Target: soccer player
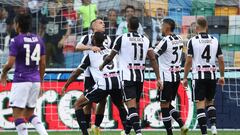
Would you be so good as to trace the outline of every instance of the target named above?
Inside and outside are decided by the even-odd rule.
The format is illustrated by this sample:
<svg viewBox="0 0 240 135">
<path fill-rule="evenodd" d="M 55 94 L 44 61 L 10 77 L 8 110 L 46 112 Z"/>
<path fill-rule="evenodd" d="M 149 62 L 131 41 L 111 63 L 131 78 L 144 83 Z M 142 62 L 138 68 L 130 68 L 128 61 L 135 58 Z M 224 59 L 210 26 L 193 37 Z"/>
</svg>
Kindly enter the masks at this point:
<svg viewBox="0 0 240 135">
<path fill-rule="evenodd" d="M 139 20 L 135 17 L 133 17 L 128 19 L 128 27 L 129 33 L 124 34 L 121 36 L 117 37 L 114 43 L 114 46 L 110 54 L 105 59 L 103 63 L 99 68 L 101 70 L 109 63 L 110 63 L 117 53 L 120 67 L 120 71 L 123 83 L 123 93 L 124 99 L 128 108 L 128 120 L 131 122 L 126 124 L 125 134 L 129 134 L 132 126 L 133 126 L 134 130 L 137 135 L 141 135 L 141 129 L 140 125 L 138 112 L 137 110 L 139 102 L 143 87 L 144 76 L 145 64 L 146 57 L 148 56 L 150 60 L 155 73 L 157 78 L 158 85 L 160 88 L 160 79 L 159 70 L 153 49 L 151 49 L 149 39 L 145 36 L 138 33 L 137 30 L 139 26 Z"/>
<path fill-rule="evenodd" d="M 101 51 L 101 48 L 97 46 L 93 46 L 92 43 L 92 38 L 95 32 L 100 32 L 104 33 L 105 31 L 105 25 L 103 20 L 99 18 L 95 19 L 91 22 L 91 28 L 93 31 L 93 33 L 92 34 L 84 35 L 81 39 L 79 43 L 77 44 L 76 49 L 78 51 L 83 51 L 85 56 L 86 54 L 87 56 L 88 52 L 93 51 L 97 52 Z M 93 131 L 95 135 L 101 134 L 100 133 L 100 125 L 103 119 L 104 115 L 106 100 L 107 99 L 102 99 L 98 104 L 96 112 L 95 122 L 95 126 L 93 127 Z M 94 86 L 95 82 L 93 78 L 90 73 L 89 69 L 86 69 L 84 73 L 85 78 L 84 79 L 84 89 L 86 90 L 91 87 Z M 88 129 L 90 127 L 91 115 L 92 104 L 89 104 L 84 107 L 84 110 L 87 126 Z M 111 46 L 111 40 L 109 36 L 105 36 L 104 45 L 105 46 L 108 48 L 112 47 Z"/>
<path fill-rule="evenodd" d="M 162 29 L 162 34 L 165 36 L 161 41 L 156 47 L 154 51 L 158 57 L 158 61 L 160 69 L 160 75 L 162 79 L 163 83 L 163 90 L 158 93 L 160 98 L 162 115 L 163 122 L 166 129 L 168 135 L 173 135 L 171 121 L 171 117 L 175 119 L 179 125 L 181 129 L 181 135 L 185 135 L 188 129 L 185 127 L 183 122 L 178 111 L 171 105 L 171 102 L 175 99 L 178 89 L 180 82 L 181 60 L 183 46 L 183 42 L 182 38 L 178 35 L 174 34 L 173 32 L 175 28 L 175 24 L 174 20 L 168 18 L 163 20 Z"/>
<path fill-rule="evenodd" d="M 42 40 L 39 36 L 30 33 L 31 29 L 31 16 L 27 14 L 16 15 L 14 22 L 15 29 L 18 34 L 17 36 L 11 39 L 9 49 L 10 53 L 6 64 L 3 68 L 1 76 L 1 81 L 2 85 L 6 86 L 7 72 L 11 69 L 15 63 L 14 77 L 11 90 L 10 99 L 10 105 L 13 110 L 13 115 L 14 121 L 18 134 L 19 135 L 28 135 L 26 124 L 27 120 L 36 128 L 37 132 L 41 135 L 47 135 L 46 130 L 39 118 L 34 114 L 34 110 L 40 91 L 41 83 L 43 80 L 46 65 L 45 60 L 45 48 L 44 44 Z"/>
<path fill-rule="evenodd" d="M 97 32 L 96 32 L 93 37 L 93 44 L 101 48 L 101 51 L 97 52 L 90 51 L 88 55 L 85 55 L 85 56 L 82 61 L 78 68 L 73 72 L 63 88 L 64 92 L 70 84 L 83 72 L 88 68 L 93 77 L 96 84 L 92 87 L 88 88 L 80 98 L 76 101 L 75 106 L 75 111 L 78 123 L 82 131 L 83 135 L 88 135 L 85 119 L 85 117 L 83 111 L 83 107 L 88 104 L 92 102 L 98 102 L 103 99 L 107 99 L 106 98 L 109 94 L 112 98 L 113 103 L 116 105 L 119 111 L 120 117 L 123 123 L 125 121 L 127 113 L 124 107 L 121 93 L 121 89 L 122 87 L 116 60 L 116 58 L 101 71 L 99 69 L 100 64 L 102 63 L 105 57 L 109 54 L 111 50 L 103 46 L 103 42 L 105 38 L 103 33 Z"/>
<path fill-rule="evenodd" d="M 206 109 L 208 117 L 210 121 L 212 134 L 215 135 L 217 134 L 216 123 L 216 109 L 214 105 L 214 101 L 217 78 L 216 77 L 216 72 L 217 70 L 215 61 L 218 60 L 219 65 L 220 77 L 218 83 L 223 86 L 225 82 L 224 77 L 224 64 L 223 55 L 218 40 L 214 37 L 208 34 L 207 33 L 208 25 L 206 19 L 202 17 L 197 19 L 196 26 L 196 30 L 198 34 L 189 40 L 188 45 L 188 52 L 186 61 L 184 69 L 184 78 L 183 83 L 186 88 L 188 84 L 187 78 L 191 67 L 192 67 L 193 83 L 192 81 L 193 91 L 193 95 L 196 102 L 197 108 L 197 117 L 200 128 L 203 135 L 207 135 L 207 118 L 205 113 L 205 109 Z"/>
</svg>

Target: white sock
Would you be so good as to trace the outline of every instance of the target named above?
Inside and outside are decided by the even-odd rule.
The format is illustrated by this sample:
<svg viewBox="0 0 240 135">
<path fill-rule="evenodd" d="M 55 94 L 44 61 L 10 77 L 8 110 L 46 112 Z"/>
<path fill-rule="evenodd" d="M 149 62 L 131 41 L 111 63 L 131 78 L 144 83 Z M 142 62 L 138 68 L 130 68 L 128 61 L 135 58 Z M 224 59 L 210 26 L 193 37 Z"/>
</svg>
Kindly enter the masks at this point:
<svg viewBox="0 0 240 135">
<path fill-rule="evenodd" d="M 16 126 L 16 127 L 18 134 L 19 135 L 28 135 L 28 131 L 25 123 L 22 123 Z"/>
<path fill-rule="evenodd" d="M 32 116 L 31 120 L 30 121 L 31 123 L 35 128 L 40 135 L 48 135 L 48 134 L 44 126 L 43 125 L 43 124 L 39 119 L 37 116 Z"/>
</svg>

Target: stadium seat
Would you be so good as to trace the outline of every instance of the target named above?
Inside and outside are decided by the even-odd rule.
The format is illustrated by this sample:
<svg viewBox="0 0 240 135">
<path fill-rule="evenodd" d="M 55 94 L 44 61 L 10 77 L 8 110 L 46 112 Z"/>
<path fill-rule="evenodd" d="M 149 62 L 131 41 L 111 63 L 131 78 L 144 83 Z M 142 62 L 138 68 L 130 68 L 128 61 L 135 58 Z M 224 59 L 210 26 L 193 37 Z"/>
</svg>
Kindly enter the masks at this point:
<svg viewBox="0 0 240 135">
<path fill-rule="evenodd" d="M 224 65 L 227 67 L 233 67 L 234 65 L 234 51 L 225 50 L 221 51 L 223 52 L 224 60 Z"/>
<path fill-rule="evenodd" d="M 209 29 L 208 27 L 208 32 L 211 34 L 226 34 L 228 33 L 229 17 L 227 16 L 208 16 L 207 18 Z"/>
<path fill-rule="evenodd" d="M 150 9 L 151 11 L 151 13 L 152 17 L 156 17 L 158 13 L 157 13 L 159 9 L 160 9 L 164 11 L 164 15 L 166 16 L 168 11 L 168 0 L 151 0 L 150 4 L 149 1 L 149 0 L 145 0 L 144 8 L 146 9 Z"/>
<path fill-rule="evenodd" d="M 239 1 L 237 0 L 216 0 L 216 4 L 215 13 L 216 16 L 222 16 L 237 15 L 238 13 L 238 9 Z"/>
<path fill-rule="evenodd" d="M 189 16 L 191 12 L 191 8 L 192 4 L 191 0 L 169 0 L 168 3 L 169 1 L 168 6 L 168 16 L 171 16 L 172 18 L 176 18 L 176 20 L 180 26 L 182 23 L 182 16 Z"/>
<path fill-rule="evenodd" d="M 240 67 L 240 51 L 236 51 L 234 57 L 234 66 L 236 67 Z"/>
<path fill-rule="evenodd" d="M 235 34 L 239 34 L 240 32 L 240 15 L 236 15 L 238 16 L 229 16 L 229 25 L 228 34 L 234 35 Z"/>
<path fill-rule="evenodd" d="M 216 0 L 200 0 L 202 1 L 197 0 L 193 0 L 192 3 L 192 10 L 191 15 L 200 16 L 212 16 L 214 15 L 214 11 L 215 5 Z"/>
<path fill-rule="evenodd" d="M 235 35 L 221 34 L 220 37 L 220 44 L 222 48 L 222 49 L 230 51 L 240 51 L 240 35 Z"/>
<path fill-rule="evenodd" d="M 65 53 L 65 62 L 66 68 L 76 68 L 80 63 L 83 57 L 83 53 L 81 52 L 67 52 L 69 53 Z"/>
</svg>

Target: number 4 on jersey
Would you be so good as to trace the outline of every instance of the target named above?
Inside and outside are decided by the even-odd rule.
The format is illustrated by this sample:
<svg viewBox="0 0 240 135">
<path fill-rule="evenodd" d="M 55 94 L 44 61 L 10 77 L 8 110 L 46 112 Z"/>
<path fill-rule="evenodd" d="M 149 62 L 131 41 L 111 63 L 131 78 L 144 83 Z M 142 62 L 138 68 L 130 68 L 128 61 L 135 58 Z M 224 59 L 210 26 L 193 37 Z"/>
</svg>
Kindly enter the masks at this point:
<svg viewBox="0 0 240 135">
<path fill-rule="evenodd" d="M 30 44 L 24 44 L 24 47 L 26 50 L 25 65 L 29 66 L 30 64 L 30 60 L 33 61 L 35 61 L 37 66 L 38 64 L 39 66 L 40 56 L 40 44 L 36 44 L 36 45 L 31 55 L 30 57 L 30 55 L 31 51 L 30 53 Z"/>
<path fill-rule="evenodd" d="M 209 62 L 211 58 L 210 53 L 210 45 L 207 45 L 204 50 L 201 56 L 203 58 L 201 59 L 206 59 L 207 64 Z"/>
</svg>

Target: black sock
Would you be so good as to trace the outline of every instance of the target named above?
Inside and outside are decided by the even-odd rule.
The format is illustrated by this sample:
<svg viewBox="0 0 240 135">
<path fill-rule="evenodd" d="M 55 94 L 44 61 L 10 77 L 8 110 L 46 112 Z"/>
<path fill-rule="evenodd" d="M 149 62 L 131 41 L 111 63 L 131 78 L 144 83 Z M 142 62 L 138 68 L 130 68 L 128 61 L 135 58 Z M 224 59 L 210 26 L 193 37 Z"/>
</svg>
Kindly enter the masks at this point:
<svg viewBox="0 0 240 135">
<path fill-rule="evenodd" d="M 100 127 L 100 125 L 102 122 L 104 115 L 102 114 L 96 114 L 95 121 L 95 126 Z"/>
<path fill-rule="evenodd" d="M 91 114 L 85 114 L 85 118 L 87 127 L 87 129 L 91 127 Z"/>
<path fill-rule="evenodd" d="M 179 113 L 171 104 L 169 110 L 171 111 L 169 112 L 170 114 L 178 124 L 179 124 L 180 128 L 184 126 L 182 125 L 184 125 Z"/>
<path fill-rule="evenodd" d="M 197 109 L 197 117 L 200 128 L 203 135 L 207 135 L 207 120 L 206 116 L 205 111 L 204 109 Z"/>
<path fill-rule="evenodd" d="M 88 135 L 86 122 L 85 119 L 83 109 L 78 109 L 80 110 L 75 110 L 75 114 L 77 119 L 77 121 L 81 130 L 82 130 L 83 135 Z"/>
<path fill-rule="evenodd" d="M 214 125 L 216 125 L 216 107 L 215 109 L 214 105 L 209 105 L 211 106 L 207 106 L 207 110 L 208 118 L 210 121 L 211 126 Z"/>
<path fill-rule="evenodd" d="M 125 130 L 125 134 L 129 134 L 132 128 L 132 126 L 130 120 L 128 116 L 126 116 L 126 121 Z"/>
<path fill-rule="evenodd" d="M 126 122 L 127 112 L 125 108 L 120 108 L 119 111 L 120 117 L 124 130 L 126 130 Z"/>
<path fill-rule="evenodd" d="M 169 108 L 163 108 L 161 109 L 162 113 L 162 118 L 165 128 L 167 132 L 167 135 L 173 135 L 171 121 L 171 117 L 169 112 Z"/>
<path fill-rule="evenodd" d="M 131 124 L 133 126 L 133 130 L 134 129 L 136 134 L 141 133 L 140 121 L 139 116 L 137 112 L 136 108 L 132 107 L 133 108 L 129 108 L 129 116 L 128 116 L 130 120 Z"/>
</svg>

